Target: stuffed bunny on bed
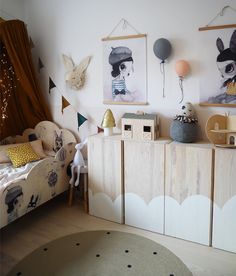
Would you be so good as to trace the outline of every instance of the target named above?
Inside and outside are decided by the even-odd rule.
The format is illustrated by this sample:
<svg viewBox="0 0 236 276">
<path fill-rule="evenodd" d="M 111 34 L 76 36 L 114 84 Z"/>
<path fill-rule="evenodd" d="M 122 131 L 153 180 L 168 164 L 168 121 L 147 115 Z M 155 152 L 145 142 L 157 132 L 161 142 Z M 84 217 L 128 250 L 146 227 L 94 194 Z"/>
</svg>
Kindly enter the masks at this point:
<svg viewBox="0 0 236 276">
<path fill-rule="evenodd" d="M 66 82 L 68 83 L 71 89 L 78 90 L 82 88 L 85 82 L 85 76 L 86 70 L 90 62 L 92 57 L 90 56 L 88 56 L 81 61 L 79 65 L 75 65 L 74 62 L 71 57 L 69 57 L 63 54 L 63 59 L 64 65 L 67 71 L 65 77 Z"/>
</svg>

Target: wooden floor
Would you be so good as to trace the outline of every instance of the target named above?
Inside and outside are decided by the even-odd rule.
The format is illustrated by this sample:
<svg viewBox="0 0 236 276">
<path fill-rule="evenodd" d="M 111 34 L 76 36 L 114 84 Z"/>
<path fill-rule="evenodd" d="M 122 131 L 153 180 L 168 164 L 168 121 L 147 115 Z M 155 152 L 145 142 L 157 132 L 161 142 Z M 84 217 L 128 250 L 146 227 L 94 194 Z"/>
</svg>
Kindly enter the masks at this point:
<svg viewBox="0 0 236 276">
<path fill-rule="evenodd" d="M 128 232 L 138 234 L 151 239 L 165 246 L 178 256 L 189 268 L 193 273 L 194 276 L 236 276 L 236 254 L 234 254 L 189 242 L 161 235 L 135 228 L 110 222 L 85 214 L 83 210 L 83 205 L 74 202 L 73 207 L 68 207 L 67 202 L 67 195 L 64 194 L 21 218 L 4 228 L 0 232 L 1 237 L 0 244 L 0 275 L 3 276 L 20 260 L 25 256 L 38 247 L 50 241 L 59 237 L 80 231 L 93 230 L 115 230 Z"/>
</svg>

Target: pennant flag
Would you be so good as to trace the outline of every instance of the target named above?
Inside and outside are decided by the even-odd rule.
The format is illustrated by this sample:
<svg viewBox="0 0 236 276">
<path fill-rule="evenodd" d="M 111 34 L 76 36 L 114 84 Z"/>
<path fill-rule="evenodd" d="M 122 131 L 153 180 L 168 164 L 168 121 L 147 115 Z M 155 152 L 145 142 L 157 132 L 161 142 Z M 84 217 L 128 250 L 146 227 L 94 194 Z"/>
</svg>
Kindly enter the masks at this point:
<svg viewBox="0 0 236 276">
<path fill-rule="evenodd" d="M 41 60 L 42 59 L 38 58 L 38 72 L 40 72 L 40 68 L 41 70 L 44 66 L 44 65 Z"/>
<path fill-rule="evenodd" d="M 70 104 L 62 95 L 62 107 L 61 111 L 63 114 L 63 111 L 66 107 L 70 105 Z"/>
<path fill-rule="evenodd" d="M 79 113 L 77 113 L 78 127 L 79 130 L 79 127 L 88 119 L 86 118 L 82 115 Z"/>
<path fill-rule="evenodd" d="M 105 132 L 104 131 L 104 130 L 98 126 L 97 127 L 97 133 Z"/>
<path fill-rule="evenodd" d="M 29 40 L 30 48 L 32 48 L 30 49 L 35 48 L 35 46 L 33 42 L 31 36 Z"/>
<path fill-rule="evenodd" d="M 56 86 L 50 77 L 49 78 L 49 93 L 50 95 L 50 91 L 51 89 L 56 87 Z"/>
</svg>

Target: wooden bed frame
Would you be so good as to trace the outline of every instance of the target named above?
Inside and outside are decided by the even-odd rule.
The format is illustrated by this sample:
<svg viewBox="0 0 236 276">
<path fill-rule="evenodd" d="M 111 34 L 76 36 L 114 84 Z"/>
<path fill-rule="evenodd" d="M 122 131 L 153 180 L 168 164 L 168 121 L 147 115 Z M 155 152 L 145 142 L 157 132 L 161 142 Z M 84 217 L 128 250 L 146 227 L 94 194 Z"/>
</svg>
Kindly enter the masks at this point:
<svg viewBox="0 0 236 276">
<path fill-rule="evenodd" d="M 65 129 L 61 129 L 54 123 L 47 121 L 43 121 L 36 125 L 35 129 L 26 129 L 21 136 L 7 137 L 0 143 L 5 144 L 9 144 L 25 142 L 29 141 L 29 137 L 38 139 L 42 139 L 43 147 L 48 153 L 55 156 L 48 157 L 41 160 L 32 168 L 25 179 L 11 181 L 5 187 L 1 189 L 0 198 L 0 228 L 3 227 L 37 207 L 68 189 L 69 183 L 68 167 L 75 154 L 75 149 L 76 139 L 72 133 Z"/>
</svg>

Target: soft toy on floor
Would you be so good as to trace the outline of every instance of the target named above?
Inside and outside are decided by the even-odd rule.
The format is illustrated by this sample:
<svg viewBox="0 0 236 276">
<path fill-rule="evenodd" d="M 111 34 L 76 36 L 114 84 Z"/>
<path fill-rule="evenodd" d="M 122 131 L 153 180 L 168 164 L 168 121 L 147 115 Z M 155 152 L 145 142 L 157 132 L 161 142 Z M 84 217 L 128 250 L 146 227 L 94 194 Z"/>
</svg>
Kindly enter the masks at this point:
<svg viewBox="0 0 236 276">
<path fill-rule="evenodd" d="M 80 175 L 81 167 L 86 167 L 86 164 L 83 156 L 81 152 L 81 149 L 85 146 L 83 145 L 87 144 L 87 139 L 85 139 L 85 141 L 75 145 L 76 150 L 77 150 L 74 157 L 73 162 L 71 166 L 71 174 L 72 176 L 69 182 L 72 185 L 77 186 L 79 185 L 79 181 Z M 75 181 L 75 175 L 77 172 L 77 178 Z"/>
</svg>

